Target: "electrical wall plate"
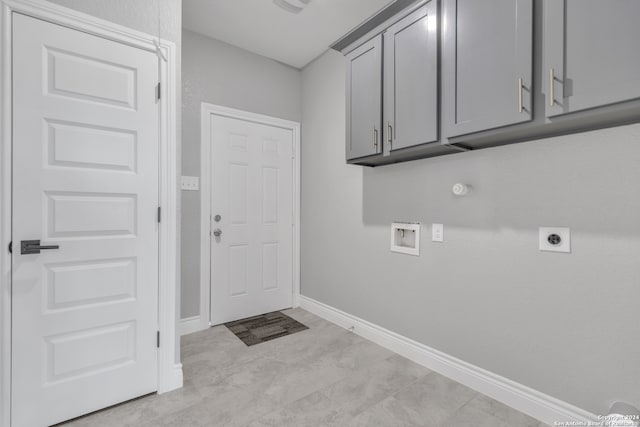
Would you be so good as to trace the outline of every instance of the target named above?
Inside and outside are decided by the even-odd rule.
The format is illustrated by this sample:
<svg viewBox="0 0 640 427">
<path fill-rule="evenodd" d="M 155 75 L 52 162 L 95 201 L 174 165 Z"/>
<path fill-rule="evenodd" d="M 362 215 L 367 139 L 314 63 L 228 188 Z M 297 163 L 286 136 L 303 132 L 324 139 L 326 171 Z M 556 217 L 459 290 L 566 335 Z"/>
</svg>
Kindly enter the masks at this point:
<svg viewBox="0 0 640 427">
<path fill-rule="evenodd" d="M 443 224 L 433 223 L 432 226 L 432 241 L 435 242 L 444 242 L 444 226 Z"/>
<path fill-rule="evenodd" d="M 182 176 L 181 179 L 181 189 L 187 191 L 198 191 L 199 189 L 199 177 L 193 176 Z"/>
<path fill-rule="evenodd" d="M 391 228 L 391 251 L 410 255 L 419 256 L 420 242 L 420 223 L 392 223 Z"/>
<path fill-rule="evenodd" d="M 570 228 L 564 227 L 539 227 L 539 250 L 544 251 L 555 252 L 570 253 L 571 251 Z"/>
</svg>

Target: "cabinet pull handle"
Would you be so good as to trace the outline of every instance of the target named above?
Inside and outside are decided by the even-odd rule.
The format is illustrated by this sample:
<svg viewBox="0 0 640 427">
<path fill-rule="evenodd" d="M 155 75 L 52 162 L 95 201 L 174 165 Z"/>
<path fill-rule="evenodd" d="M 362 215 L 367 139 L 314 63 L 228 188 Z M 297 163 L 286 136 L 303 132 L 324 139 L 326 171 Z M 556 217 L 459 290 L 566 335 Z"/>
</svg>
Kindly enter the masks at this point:
<svg viewBox="0 0 640 427">
<path fill-rule="evenodd" d="M 390 147 L 391 147 L 393 135 L 393 128 L 389 121 L 388 123 L 387 121 L 387 142 L 389 146 Z"/>
<path fill-rule="evenodd" d="M 523 107 L 523 79 L 519 77 L 518 82 L 518 109 L 519 113 L 522 113 L 524 108 Z"/>
<path fill-rule="evenodd" d="M 377 150 L 378 146 L 378 131 L 374 126 L 373 131 L 373 145 L 376 150 Z"/>
<path fill-rule="evenodd" d="M 555 100 L 555 92 L 554 83 L 555 79 L 554 74 L 554 69 L 550 67 L 549 72 L 549 106 L 554 106 Z"/>
</svg>

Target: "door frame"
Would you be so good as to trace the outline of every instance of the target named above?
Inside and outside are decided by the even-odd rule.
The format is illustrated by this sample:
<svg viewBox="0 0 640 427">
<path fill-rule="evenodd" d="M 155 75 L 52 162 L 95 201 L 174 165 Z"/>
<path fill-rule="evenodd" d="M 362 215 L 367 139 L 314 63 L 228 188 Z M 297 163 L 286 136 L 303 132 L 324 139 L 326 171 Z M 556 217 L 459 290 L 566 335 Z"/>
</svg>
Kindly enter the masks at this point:
<svg viewBox="0 0 640 427">
<path fill-rule="evenodd" d="M 201 250 L 200 271 L 200 305 L 199 330 L 204 330 L 210 326 L 211 269 L 211 258 L 210 235 L 205 231 L 210 230 L 211 206 L 211 148 L 209 143 L 211 139 L 210 124 L 210 116 L 214 115 L 282 128 L 292 131 L 293 135 L 292 159 L 293 167 L 293 207 L 292 218 L 294 231 L 292 246 L 293 260 L 292 267 L 293 307 L 299 307 L 300 287 L 300 148 L 300 123 L 214 104 L 203 102 L 201 106 L 201 184 L 200 199 L 201 205 L 200 246 Z M 188 332 L 195 332 L 196 328 L 191 328 Z"/>
<path fill-rule="evenodd" d="M 181 387 L 183 381 L 178 349 L 179 338 L 176 333 L 177 317 L 177 209 L 178 145 L 176 121 L 177 114 L 176 93 L 177 88 L 176 47 L 174 43 L 80 12 L 42 0 L 0 0 L 0 44 L 2 51 L 0 62 L 0 97 L 2 101 L 0 119 L 0 314 L 0 427 L 9 427 L 11 420 L 11 331 L 11 257 L 8 246 L 12 238 L 11 222 L 12 180 L 12 54 L 12 13 L 16 12 L 155 53 L 164 57 L 160 62 L 160 82 L 163 89 L 160 104 L 159 154 L 160 158 L 159 199 L 163 212 L 159 230 L 159 265 L 158 322 L 160 334 L 164 338 L 158 352 L 158 393 L 163 393 Z"/>
</svg>

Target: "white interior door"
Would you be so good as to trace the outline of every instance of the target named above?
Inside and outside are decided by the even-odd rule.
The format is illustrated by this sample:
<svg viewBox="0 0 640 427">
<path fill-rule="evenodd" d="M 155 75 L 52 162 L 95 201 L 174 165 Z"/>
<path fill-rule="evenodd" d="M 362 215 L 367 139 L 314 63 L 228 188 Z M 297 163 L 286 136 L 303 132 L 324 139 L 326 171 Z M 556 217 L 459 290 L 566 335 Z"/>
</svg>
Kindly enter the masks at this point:
<svg viewBox="0 0 640 427">
<path fill-rule="evenodd" d="M 292 303 L 293 283 L 293 136 L 292 130 L 211 114 L 211 212 L 212 216 L 211 223 L 211 322 L 217 324 L 291 307 Z"/>
<path fill-rule="evenodd" d="M 158 74 L 158 61 L 155 54 L 16 13 L 13 17 L 13 168 L 12 387 L 12 423 L 13 427 L 50 425 L 157 390 L 157 366 L 158 230 L 156 216 L 158 201 L 158 111 L 154 91 Z M 22 253 L 21 242 L 39 240 L 42 245 L 58 245 L 59 249 L 44 249 L 39 253 Z"/>
</svg>

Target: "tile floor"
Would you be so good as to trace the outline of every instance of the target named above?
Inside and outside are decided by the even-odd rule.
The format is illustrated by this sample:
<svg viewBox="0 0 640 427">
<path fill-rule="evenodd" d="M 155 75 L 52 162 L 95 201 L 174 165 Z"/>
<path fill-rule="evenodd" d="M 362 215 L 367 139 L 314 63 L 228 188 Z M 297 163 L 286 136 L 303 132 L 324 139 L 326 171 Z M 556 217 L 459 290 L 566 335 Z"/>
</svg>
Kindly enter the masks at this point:
<svg viewBox="0 0 640 427">
<path fill-rule="evenodd" d="M 248 347 L 223 326 L 182 337 L 182 360 L 184 368 L 184 387 L 174 392 L 144 397 L 74 420 L 65 426 L 144 426 L 170 426 L 183 427 L 198 426 L 279 427 L 330 426 L 397 427 L 404 426 L 543 427 L 541 423 L 500 403 L 410 361 L 301 309 L 292 309 L 283 312 L 308 326 L 308 330 Z"/>
</svg>

